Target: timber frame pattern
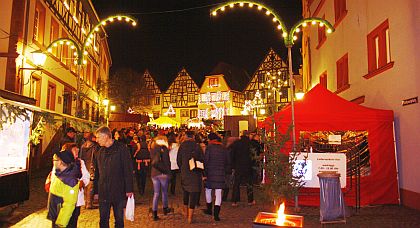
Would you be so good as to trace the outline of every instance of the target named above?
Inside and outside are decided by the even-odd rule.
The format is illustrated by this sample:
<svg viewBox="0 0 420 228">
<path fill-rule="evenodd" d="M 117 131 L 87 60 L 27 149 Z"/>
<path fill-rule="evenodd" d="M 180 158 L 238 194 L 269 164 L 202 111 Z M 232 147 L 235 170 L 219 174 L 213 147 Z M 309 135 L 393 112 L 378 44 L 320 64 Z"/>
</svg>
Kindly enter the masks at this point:
<svg viewBox="0 0 420 228">
<path fill-rule="evenodd" d="M 145 86 L 145 91 L 144 91 L 146 99 L 145 104 L 146 105 L 160 105 L 160 99 L 161 91 L 150 73 L 148 69 L 146 69 L 143 75 Z"/>
<path fill-rule="evenodd" d="M 174 81 L 171 84 L 167 90 L 163 95 L 163 108 L 168 108 L 171 103 L 174 108 L 194 107 L 198 108 L 198 88 L 197 84 L 193 80 L 188 73 L 184 67 L 178 74 Z"/>
<path fill-rule="evenodd" d="M 262 83 L 266 83 L 269 78 L 268 72 L 271 75 L 277 75 L 280 71 L 280 80 L 288 82 L 288 69 L 287 65 L 275 52 L 271 47 L 269 52 L 253 75 L 250 82 L 244 91 L 245 99 L 250 100 L 254 99 L 255 94 L 258 89 L 261 94 L 264 104 L 268 104 L 269 106 L 273 106 L 274 102 L 273 100 L 274 98 L 273 93 L 270 97 L 268 94 L 270 90 L 264 86 L 262 86 Z M 281 87 L 281 94 L 275 92 L 275 104 L 276 110 L 284 105 L 289 102 L 288 95 L 288 86 Z M 269 107 L 267 108 L 272 109 L 273 107 Z"/>
</svg>

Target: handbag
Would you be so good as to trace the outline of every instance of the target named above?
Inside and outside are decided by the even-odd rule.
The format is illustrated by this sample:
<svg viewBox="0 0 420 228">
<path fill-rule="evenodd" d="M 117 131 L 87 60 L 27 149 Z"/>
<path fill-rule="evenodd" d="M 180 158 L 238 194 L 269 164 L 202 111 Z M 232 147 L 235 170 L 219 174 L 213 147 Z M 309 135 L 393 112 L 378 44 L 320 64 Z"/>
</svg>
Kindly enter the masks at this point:
<svg viewBox="0 0 420 228">
<path fill-rule="evenodd" d="M 195 158 L 195 150 L 193 150 L 191 159 L 189 159 L 189 167 L 190 171 L 203 171 L 204 169 L 204 163 L 200 161 L 197 161 Z"/>
<path fill-rule="evenodd" d="M 134 221 L 135 202 L 134 197 L 135 196 L 130 196 L 127 200 L 127 202 L 125 210 L 125 218 L 130 221 Z"/>
</svg>

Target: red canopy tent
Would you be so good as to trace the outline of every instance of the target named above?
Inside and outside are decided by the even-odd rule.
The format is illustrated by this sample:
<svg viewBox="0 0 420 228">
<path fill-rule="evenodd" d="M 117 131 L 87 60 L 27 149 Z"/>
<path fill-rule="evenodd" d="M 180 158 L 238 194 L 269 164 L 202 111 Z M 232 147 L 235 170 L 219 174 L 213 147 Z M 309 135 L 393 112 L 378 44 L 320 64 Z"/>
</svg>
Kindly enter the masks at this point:
<svg viewBox="0 0 420 228">
<path fill-rule="evenodd" d="M 325 89 L 322 85 L 318 85 L 305 94 L 304 100 L 295 102 L 295 119 L 296 137 L 298 140 L 300 131 L 344 131 L 348 130 L 359 131 L 367 131 L 370 154 L 370 162 L 371 170 L 370 175 L 361 177 L 360 186 L 360 205 L 389 204 L 396 204 L 399 202 L 398 185 L 393 130 L 393 111 L 368 108 L 348 101 Z M 274 114 L 274 118 L 276 125 L 283 134 L 287 128 L 291 123 L 291 107 L 287 106 L 279 112 Z M 302 194 L 299 198 L 299 204 L 308 205 L 319 205 L 319 197 L 315 197 L 314 194 Z M 346 202 L 350 205 L 355 205 L 356 199 L 355 190 L 345 194 Z M 259 126 L 269 128 L 272 124 L 272 117 L 269 117 Z M 319 189 L 302 188 L 302 192 L 319 192 Z M 349 185 L 349 179 L 346 184 Z"/>
</svg>

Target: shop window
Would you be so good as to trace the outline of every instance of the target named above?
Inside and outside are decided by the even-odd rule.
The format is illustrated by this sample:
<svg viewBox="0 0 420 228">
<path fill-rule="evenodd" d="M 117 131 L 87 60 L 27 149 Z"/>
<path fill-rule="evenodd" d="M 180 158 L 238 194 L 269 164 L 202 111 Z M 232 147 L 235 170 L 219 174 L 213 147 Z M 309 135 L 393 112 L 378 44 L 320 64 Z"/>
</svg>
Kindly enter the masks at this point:
<svg viewBox="0 0 420 228">
<path fill-rule="evenodd" d="M 336 62 L 337 72 L 337 89 L 336 93 L 339 92 L 340 92 L 348 88 L 349 88 L 349 82 L 348 63 L 348 54 L 346 54 Z"/>
<path fill-rule="evenodd" d="M 189 117 L 189 110 L 187 109 L 181 109 L 181 117 Z"/>
<path fill-rule="evenodd" d="M 190 111 L 190 118 L 196 118 L 198 114 L 198 110 L 192 109 Z"/>
<path fill-rule="evenodd" d="M 389 25 L 388 20 L 386 20 L 376 28 L 372 32 L 368 34 L 367 38 L 368 52 L 368 75 L 363 76 L 366 78 L 370 78 L 388 69 L 392 68 L 393 64 L 391 61 L 390 44 L 389 29 Z"/>
</svg>

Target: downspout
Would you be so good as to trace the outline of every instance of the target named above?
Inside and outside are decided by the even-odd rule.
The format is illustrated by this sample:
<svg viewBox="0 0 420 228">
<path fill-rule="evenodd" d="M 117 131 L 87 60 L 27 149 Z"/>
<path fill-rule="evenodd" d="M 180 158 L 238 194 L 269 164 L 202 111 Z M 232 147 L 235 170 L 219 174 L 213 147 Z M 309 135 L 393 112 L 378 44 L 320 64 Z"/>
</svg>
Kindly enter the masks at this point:
<svg viewBox="0 0 420 228">
<path fill-rule="evenodd" d="M 399 178 L 399 174 L 398 161 L 396 141 L 395 132 L 395 123 L 393 120 L 393 139 L 394 147 L 395 159 L 396 165 L 397 181 L 398 198 L 399 205 L 401 205 L 400 185 Z"/>
</svg>

